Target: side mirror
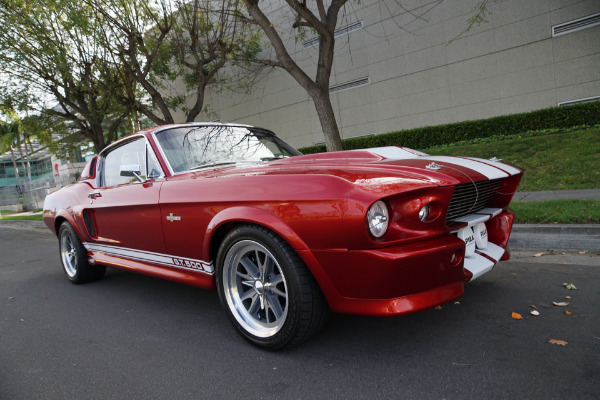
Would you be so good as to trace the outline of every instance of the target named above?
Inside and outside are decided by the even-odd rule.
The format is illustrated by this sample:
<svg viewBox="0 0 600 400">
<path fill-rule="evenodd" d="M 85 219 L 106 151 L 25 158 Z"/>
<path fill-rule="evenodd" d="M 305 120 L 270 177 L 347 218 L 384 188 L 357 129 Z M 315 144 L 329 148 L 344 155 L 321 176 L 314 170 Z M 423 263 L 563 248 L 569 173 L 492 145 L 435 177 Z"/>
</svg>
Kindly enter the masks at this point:
<svg viewBox="0 0 600 400">
<path fill-rule="evenodd" d="M 146 182 L 146 178 L 145 180 L 141 175 L 141 165 L 130 164 L 128 165 L 121 165 L 120 168 L 120 176 L 129 177 L 133 177 L 137 178 L 139 182 L 143 183 Z"/>
</svg>

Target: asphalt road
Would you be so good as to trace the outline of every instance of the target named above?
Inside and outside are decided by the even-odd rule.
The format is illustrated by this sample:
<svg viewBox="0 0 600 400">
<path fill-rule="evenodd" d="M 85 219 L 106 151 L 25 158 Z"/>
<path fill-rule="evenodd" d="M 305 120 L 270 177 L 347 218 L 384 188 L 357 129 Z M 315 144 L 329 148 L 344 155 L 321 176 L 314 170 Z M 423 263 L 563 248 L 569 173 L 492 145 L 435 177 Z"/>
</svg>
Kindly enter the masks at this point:
<svg viewBox="0 0 600 400">
<path fill-rule="evenodd" d="M 58 261 L 57 239 L 45 231 L 20 230 L 0 226 L 0 399 L 210 399 L 214 398 L 277 399 L 596 399 L 600 396 L 600 258 L 595 254 L 535 257 L 525 252 L 512 261 L 500 263 L 491 273 L 468 285 L 460 303 L 401 317 L 381 318 L 333 315 L 324 331 L 311 341 L 287 352 L 271 353 L 255 349 L 236 334 L 221 309 L 215 292 L 110 269 L 103 281 L 77 286 L 66 281 Z M 567 308 L 553 306 L 552 301 L 564 301 L 569 294 L 572 298 Z M 566 290 L 562 282 L 574 283 L 579 290 Z M 530 316 L 530 305 L 535 305 L 541 316 Z M 548 343 L 550 339 L 565 340 L 566 346 Z M 512 319 L 511 312 L 523 314 L 523 320 Z"/>
</svg>

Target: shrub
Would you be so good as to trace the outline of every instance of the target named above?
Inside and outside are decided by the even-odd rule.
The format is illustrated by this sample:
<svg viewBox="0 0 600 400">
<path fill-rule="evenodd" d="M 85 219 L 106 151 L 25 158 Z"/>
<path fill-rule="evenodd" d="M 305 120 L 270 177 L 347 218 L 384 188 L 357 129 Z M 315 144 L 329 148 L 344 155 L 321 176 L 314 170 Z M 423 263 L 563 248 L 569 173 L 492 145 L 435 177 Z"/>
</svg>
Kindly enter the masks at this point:
<svg viewBox="0 0 600 400">
<path fill-rule="evenodd" d="M 583 125 L 594 125 L 600 123 L 600 101 L 549 108 L 525 113 L 506 115 L 485 119 L 411 129 L 364 137 L 352 138 L 343 140 L 343 148 L 348 150 L 387 146 L 402 146 L 417 149 L 422 149 L 462 141 L 499 135 L 505 136 L 530 131 L 535 131 L 553 128 L 564 128 Z M 302 153 L 307 154 L 317 153 L 326 151 L 324 144 L 299 149 Z"/>
</svg>

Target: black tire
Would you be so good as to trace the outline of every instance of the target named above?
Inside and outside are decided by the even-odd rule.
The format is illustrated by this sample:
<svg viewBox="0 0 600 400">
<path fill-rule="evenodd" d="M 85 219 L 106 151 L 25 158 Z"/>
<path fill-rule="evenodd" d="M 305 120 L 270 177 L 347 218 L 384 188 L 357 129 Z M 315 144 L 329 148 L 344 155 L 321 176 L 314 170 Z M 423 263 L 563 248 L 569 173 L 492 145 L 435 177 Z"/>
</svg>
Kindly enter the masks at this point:
<svg viewBox="0 0 600 400">
<path fill-rule="evenodd" d="M 105 273 L 106 267 L 101 265 L 90 265 L 87 259 L 87 251 L 71 225 L 67 222 L 63 222 L 59 230 L 59 253 L 62 266 L 67 277 L 73 284 L 79 284 L 99 279 L 103 277 Z"/>
<path fill-rule="evenodd" d="M 315 335 L 325 324 L 329 315 L 328 305 L 316 281 L 302 260 L 286 241 L 268 229 L 254 225 L 245 224 L 238 226 L 227 234 L 220 246 L 216 262 L 216 283 L 220 301 L 232 323 L 241 336 L 256 346 L 272 351 L 295 346 Z"/>
</svg>

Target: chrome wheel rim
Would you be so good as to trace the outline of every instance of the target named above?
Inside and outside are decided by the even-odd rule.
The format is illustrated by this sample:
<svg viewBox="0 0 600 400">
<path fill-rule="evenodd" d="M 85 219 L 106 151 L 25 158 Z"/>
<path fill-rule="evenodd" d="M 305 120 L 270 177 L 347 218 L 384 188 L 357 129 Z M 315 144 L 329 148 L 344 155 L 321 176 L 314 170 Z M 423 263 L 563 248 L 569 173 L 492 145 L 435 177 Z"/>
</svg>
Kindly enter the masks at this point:
<svg viewBox="0 0 600 400">
<path fill-rule="evenodd" d="M 225 258 L 222 278 L 225 297 L 228 305 L 238 323 L 248 332 L 257 337 L 266 338 L 275 335 L 284 325 L 288 311 L 288 292 L 285 277 L 276 259 L 263 245 L 251 240 L 244 240 L 236 243 L 230 248 Z"/>
<path fill-rule="evenodd" d="M 61 236 L 61 258 L 63 266 L 67 274 L 70 278 L 74 277 L 77 271 L 76 250 L 73 240 L 69 232 L 65 231 Z"/>
</svg>

